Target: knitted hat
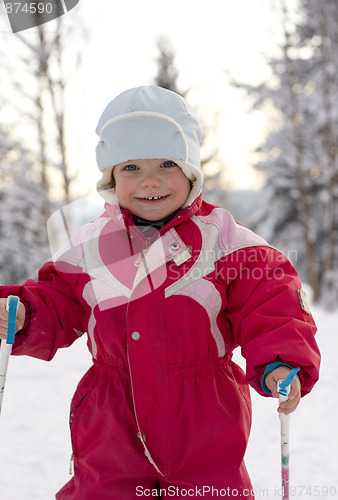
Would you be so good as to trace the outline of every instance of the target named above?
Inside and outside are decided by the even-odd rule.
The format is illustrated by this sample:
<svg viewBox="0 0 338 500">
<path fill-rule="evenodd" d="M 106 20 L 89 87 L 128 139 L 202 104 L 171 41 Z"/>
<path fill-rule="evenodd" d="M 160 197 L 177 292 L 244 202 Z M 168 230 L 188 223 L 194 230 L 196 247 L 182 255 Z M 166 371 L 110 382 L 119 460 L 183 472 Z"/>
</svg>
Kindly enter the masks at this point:
<svg viewBox="0 0 338 500">
<path fill-rule="evenodd" d="M 179 165 L 186 176 L 192 183 L 192 188 L 189 196 L 184 206 L 189 206 L 201 192 L 203 177 L 200 165 L 200 145 L 203 134 L 202 126 L 196 114 L 189 104 L 178 94 L 160 87 L 152 86 L 143 86 L 125 91 L 107 105 L 98 123 L 96 131 L 100 139 L 96 149 L 97 162 L 102 176 L 96 187 L 107 203 L 116 203 L 112 172 L 115 165 L 130 160 L 164 158 L 173 161 Z"/>
</svg>

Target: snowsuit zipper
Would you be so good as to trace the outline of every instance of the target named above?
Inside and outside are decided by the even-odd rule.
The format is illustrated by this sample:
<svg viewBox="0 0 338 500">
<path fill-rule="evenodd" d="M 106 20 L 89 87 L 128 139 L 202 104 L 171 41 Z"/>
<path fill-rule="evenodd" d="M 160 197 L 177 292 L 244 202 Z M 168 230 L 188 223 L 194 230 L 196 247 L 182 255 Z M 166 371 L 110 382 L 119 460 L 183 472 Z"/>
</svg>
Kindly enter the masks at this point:
<svg viewBox="0 0 338 500">
<path fill-rule="evenodd" d="M 74 416 L 77 411 L 87 396 L 87 394 L 85 394 L 78 402 L 70 413 L 69 422 L 70 429 L 71 429 L 74 421 Z M 71 431 L 72 439 L 72 452 L 69 465 L 69 475 L 73 475 L 74 473 L 75 452 L 76 451 L 75 449 L 72 432 Z"/>
<path fill-rule="evenodd" d="M 74 452 L 72 452 L 70 460 L 69 469 L 69 475 L 73 475 L 74 473 Z"/>
</svg>

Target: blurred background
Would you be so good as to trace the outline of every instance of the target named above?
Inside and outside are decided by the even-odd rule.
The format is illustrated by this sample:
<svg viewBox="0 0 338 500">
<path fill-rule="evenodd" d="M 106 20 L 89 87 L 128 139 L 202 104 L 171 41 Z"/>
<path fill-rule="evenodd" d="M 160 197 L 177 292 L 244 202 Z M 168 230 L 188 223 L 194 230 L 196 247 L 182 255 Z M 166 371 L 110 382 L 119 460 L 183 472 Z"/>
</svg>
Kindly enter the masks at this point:
<svg viewBox="0 0 338 500">
<path fill-rule="evenodd" d="M 38 269 L 50 255 L 46 226 L 47 220 L 59 208 L 78 200 L 72 215 L 76 223 L 86 222 L 102 210 L 102 203 L 94 191 L 99 174 L 95 161 L 96 127 L 100 115 L 107 103 L 125 89 L 144 84 L 156 84 L 180 93 L 195 107 L 205 127 L 202 160 L 206 179 L 204 193 L 206 200 L 229 209 L 240 223 L 248 226 L 288 255 L 311 290 L 313 301 L 333 310 L 337 305 L 338 211 L 338 3 L 334 0 L 250 0 L 224 1 L 172 0 L 163 4 L 154 0 L 119 2 L 108 0 L 81 0 L 77 7 L 55 21 L 15 34 L 11 32 L 3 2 L 0 6 L 0 284 L 22 282 L 28 277 L 35 277 Z"/>
</svg>

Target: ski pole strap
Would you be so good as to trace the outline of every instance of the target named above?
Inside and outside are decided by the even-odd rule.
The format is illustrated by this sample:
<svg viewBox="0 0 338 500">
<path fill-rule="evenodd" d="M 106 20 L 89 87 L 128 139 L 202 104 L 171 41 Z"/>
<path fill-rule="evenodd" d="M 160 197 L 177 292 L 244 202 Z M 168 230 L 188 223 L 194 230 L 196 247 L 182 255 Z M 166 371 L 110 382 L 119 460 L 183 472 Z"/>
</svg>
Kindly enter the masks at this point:
<svg viewBox="0 0 338 500">
<path fill-rule="evenodd" d="M 6 344 L 14 344 L 16 328 L 16 321 L 17 313 L 19 305 L 19 298 L 16 296 L 11 295 L 7 299 L 6 310 L 7 308 L 8 314 L 8 320 L 7 333 Z"/>
<path fill-rule="evenodd" d="M 278 382 L 278 393 L 282 396 L 287 396 L 289 392 L 289 387 L 294 379 L 297 373 L 300 369 L 298 368 L 292 368 L 288 375 L 287 376 L 284 380 Z"/>
</svg>

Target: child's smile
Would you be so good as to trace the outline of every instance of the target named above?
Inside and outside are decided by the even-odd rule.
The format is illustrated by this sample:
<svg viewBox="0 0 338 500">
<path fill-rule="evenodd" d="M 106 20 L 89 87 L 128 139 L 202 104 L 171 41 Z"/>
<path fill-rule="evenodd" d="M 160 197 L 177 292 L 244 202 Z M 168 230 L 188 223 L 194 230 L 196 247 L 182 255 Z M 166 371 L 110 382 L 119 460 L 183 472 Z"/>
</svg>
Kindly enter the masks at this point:
<svg viewBox="0 0 338 500">
<path fill-rule="evenodd" d="M 115 183 L 116 196 L 121 207 L 129 210 L 135 215 L 142 218 L 153 221 L 163 219 L 180 208 L 185 202 L 190 192 L 191 187 L 190 182 L 181 169 L 174 161 L 163 159 L 140 159 L 122 163 L 115 166 L 113 172 Z"/>
</svg>

